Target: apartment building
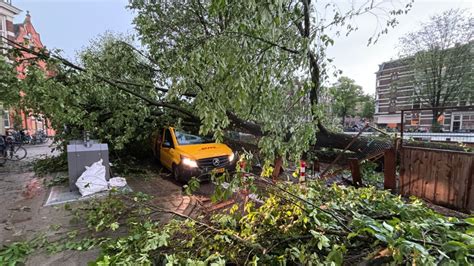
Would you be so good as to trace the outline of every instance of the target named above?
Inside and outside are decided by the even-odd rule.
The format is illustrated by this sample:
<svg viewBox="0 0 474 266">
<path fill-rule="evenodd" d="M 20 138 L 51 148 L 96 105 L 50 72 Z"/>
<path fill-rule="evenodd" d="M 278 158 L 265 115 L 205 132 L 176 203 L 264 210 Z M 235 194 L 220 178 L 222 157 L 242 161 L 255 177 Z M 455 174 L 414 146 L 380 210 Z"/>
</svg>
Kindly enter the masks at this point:
<svg viewBox="0 0 474 266">
<path fill-rule="evenodd" d="M 376 73 L 376 103 L 374 119 L 377 126 L 381 128 L 395 128 L 400 129 L 401 125 L 401 110 L 408 109 L 424 108 L 428 107 L 422 99 L 417 98 L 415 92 L 414 71 L 411 66 L 410 61 L 414 58 L 406 58 L 385 62 L 379 65 L 379 69 Z M 443 131 L 447 132 L 474 131 L 474 111 L 458 111 L 444 110 L 437 121 L 441 126 Z M 406 113 L 404 119 L 404 127 L 408 130 L 429 130 L 432 126 L 433 114 L 431 110 L 426 110 L 422 111 L 411 111 Z M 474 92 L 473 83 L 463 89 L 463 95 L 448 105 L 452 106 L 468 106 L 474 104 Z M 471 51 L 474 52 L 474 46 L 471 42 Z M 472 67 L 470 71 L 474 74 Z"/>
</svg>

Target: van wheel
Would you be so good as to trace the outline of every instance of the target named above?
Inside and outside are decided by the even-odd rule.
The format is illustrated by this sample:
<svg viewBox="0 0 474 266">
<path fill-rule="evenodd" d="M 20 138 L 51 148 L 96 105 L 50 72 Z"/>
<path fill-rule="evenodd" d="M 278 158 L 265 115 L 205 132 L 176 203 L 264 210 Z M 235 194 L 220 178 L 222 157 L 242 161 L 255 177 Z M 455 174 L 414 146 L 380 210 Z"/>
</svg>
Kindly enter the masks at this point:
<svg viewBox="0 0 474 266">
<path fill-rule="evenodd" d="M 173 165 L 172 168 L 172 174 L 175 180 L 178 181 L 180 180 L 180 176 L 179 169 L 176 165 Z"/>
</svg>

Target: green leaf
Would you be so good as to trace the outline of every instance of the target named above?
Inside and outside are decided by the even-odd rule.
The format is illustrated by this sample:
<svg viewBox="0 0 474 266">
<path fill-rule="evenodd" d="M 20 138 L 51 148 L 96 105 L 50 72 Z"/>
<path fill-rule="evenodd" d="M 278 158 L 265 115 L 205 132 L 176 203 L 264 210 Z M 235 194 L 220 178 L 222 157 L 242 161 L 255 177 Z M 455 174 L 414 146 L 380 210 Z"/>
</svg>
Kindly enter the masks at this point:
<svg viewBox="0 0 474 266">
<path fill-rule="evenodd" d="M 471 225 L 472 226 L 474 226 L 474 217 L 472 217 L 464 219 L 464 221 Z"/>
<path fill-rule="evenodd" d="M 118 229 L 119 227 L 119 226 L 118 222 L 114 222 L 110 224 L 109 227 L 112 231 L 114 231 Z"/>
</svg>

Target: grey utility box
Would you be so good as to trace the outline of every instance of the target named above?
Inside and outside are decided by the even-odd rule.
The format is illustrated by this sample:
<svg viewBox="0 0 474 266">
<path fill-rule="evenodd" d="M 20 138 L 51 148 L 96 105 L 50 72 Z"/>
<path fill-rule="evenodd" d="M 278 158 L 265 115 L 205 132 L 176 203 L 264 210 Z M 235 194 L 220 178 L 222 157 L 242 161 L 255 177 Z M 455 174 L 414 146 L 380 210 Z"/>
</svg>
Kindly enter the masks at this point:
<svg viewBox="0 0 474 266">
<path fill-rule="evenodd" d="M 103 160 L 103 164 L 106 169 L 106 179 L 108 180 L 110 175 L 108 145 L 106 144 L 97 143 L 94 139 L 87 142 L 75 140 L 70 142 L 67 146 L 68 171 L 69 177 L 69 185 L 70 191 L 78 190 L 75 184 L 77 180 L 80 176 L 86 169 L 85 167 L 93 164 L 101 159 Z"/>
</svg>

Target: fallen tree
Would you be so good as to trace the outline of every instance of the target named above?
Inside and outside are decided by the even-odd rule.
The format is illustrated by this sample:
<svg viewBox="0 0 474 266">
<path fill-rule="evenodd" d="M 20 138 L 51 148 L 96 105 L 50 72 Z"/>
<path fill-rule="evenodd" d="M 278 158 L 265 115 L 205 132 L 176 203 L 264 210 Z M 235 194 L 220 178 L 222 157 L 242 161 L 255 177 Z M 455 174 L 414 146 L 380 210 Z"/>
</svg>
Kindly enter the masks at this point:
<svg viewBox="0 0 474 266">
<path fill-rule="evenodd" d="M 352 19 L 357 16 L 376 14 L 379 24 L 373 40 L 397 23 L 393 18 L 410 8 L 410 4 L 393 10 L 393 6 L 377 1 L 347 8 L 331 3 L 324 7 L 308 0 L 275 2 L 270 1 L 223 3 L 216 1 L 180 1 L 164 2 L 130 1 L 129 7 L 137 13 L 135 24 L 145 50 L 136 49 L 127 38 L 107 35 L 92 43 L 90 47 L 83 51 L 77 64 L 63 58 L 53 51 L 31 49 L 26 45 L 11 42 L 14 56 L 20 51 L 35 55 L 26 61 L 18 60 L 17 64 L 31 64 L 21 88 L 25 95 L 18 102 L 28 111 L 44 114 L 60 132 L 64 125 L 77 135 L 84 130 L 91 131 L 97 138 L 111 143 L 113 148 L 122 149 L 132 141 L 145 138 L 162 123 L 188 127 L 203 134 L 209 134 L 221 141 L 225 131 L 232 129 L 257 136 L 259 150 L 270 160 L 276 157 L 296 159 L 316 143 L 319 125 L 330 126 L 332 120 L 327 118 L 323 105 L 319 105 L 319 89 L 330 72 L 325 54 L 326 47 L 335 44 L 328 31 L 338 29 L 349 33 L 357 28 Z M 346 135 L 321 135 L 320 146 L 343 145 L 348 142 Z M 33 65 L 35 60 L 47 60 L 50 76 L 44 76 L 44 70 Z"/>
<path fill-rule="evenodd" d="M 90 130 L 97 138 L 111 143 L 114 149 L 122 149 L 133 140 L 144 138 L 161 124 L 184 126 L 221 139 L 229 128 L 256 136 L 259 151 L 269 160 L 279 156 L 288 159 L 298 158 L 313 147 L 331 147 L 342 150 L 351 141 L 350 137 L 325 130 L 331 124 L 319 102 L 318 93 L 325 76 L 329 74 L 324 48 L 334 43 L 327 30 L 331 27 L 352 31 L 356 27 L 349 21 L 355 16 L 381 9 L 381 1 L 371 1 L 343 12 L 333 3 L 326 7 L 319 7 L 311 0 L 291 1 L 137 1 L 130 4 L 137 13 L 136 25 L 146 52 L 133 47 L 126 39 L 106 36 L 84 51 L 77 65 L 53 53 L 34 49 L 13 42 L 14 49 L 35 55 L 34 60 L 45 60 L 52 75 L 46 77 L 44 70 L 31 65 L 25 80 L 19 86 L 26 95 L 17 101 L 33 113 L 44 113 L 59 130 L 67 124 L 69 138 L 72 131 Z M 245 204 L 243 211 L 237 207 L 206 220 L 197 219 L 148 203 L 149 198 L 140 193 L 93 204 L 82 220 L 87 222 L 91 231 L 124 229 L 124 237 L 94 239 L 50 247 L 50 251 L 71 247 L 83 250 L 100 244 L 102 252 L 97 264 L 149 264 L 163 262 L 179 264 L 233 263 L 237 264 L 316 263 L 340 264 L 360 261 L 406 263 L 471 263 L 472 219 L 464 221 L 440 216 L 426 208 L 417 200 L 408 202 L 388 193 L 369 188 L 358 189 L 337 187 L 328 188 L 316 182 L 307 185 L 276 184 L 266 181 L 274 190 L 262 194 L 263 205 Z M 222 180 L 217 180 L 216 194 L 225 195 L 240 187 L 254 191 L 251 181 L 260 177 L 238 173 L 227 188 L 222 187 Z M 180 218 L 165 226 L 153 219 L 155 213 L 170 213 Z M 369 145 L 370 140 L 361 139 L 361 144 L 348 148 L 358 152 Z M 394 25 L 391 15 L 403 13 L 404 9 L 387 12 L 388 27 Z M 0 250 L 0 259 L 10 255 L 7 247 Z M 331 19 L 323 20 L 321 15 L 327 10 Z"/>
</svg>

